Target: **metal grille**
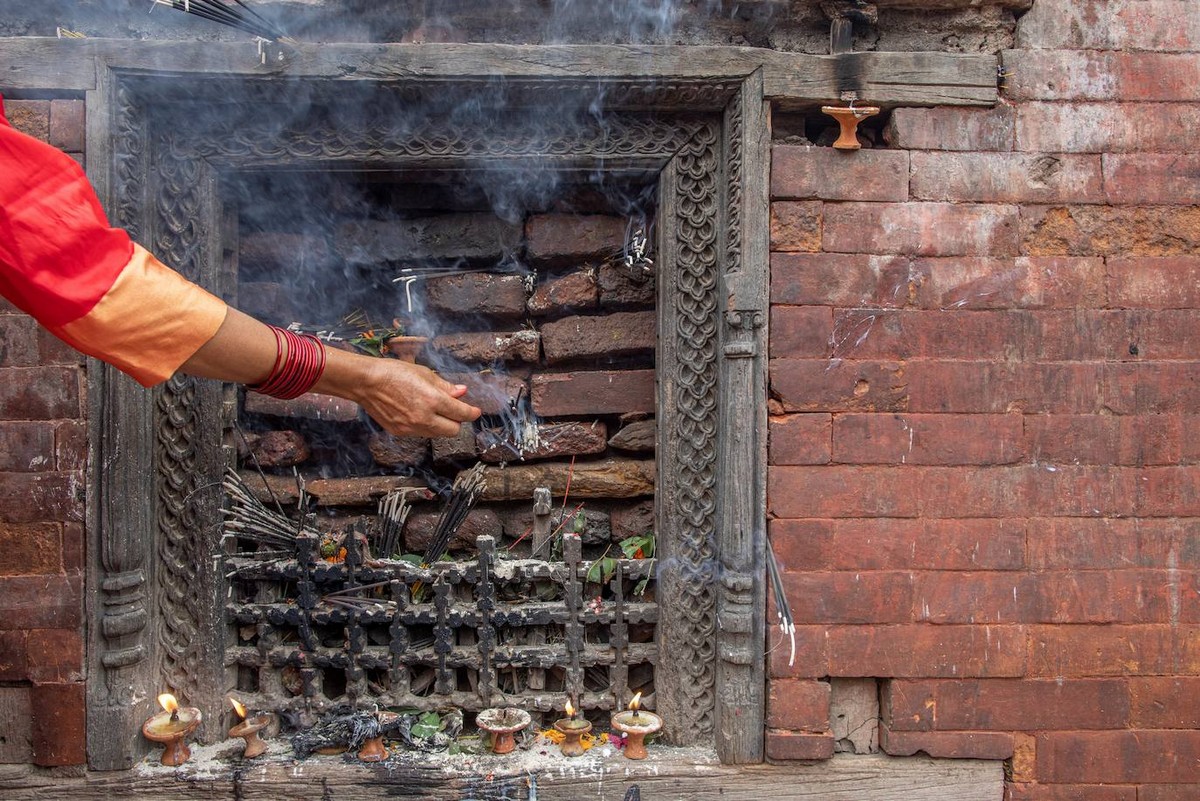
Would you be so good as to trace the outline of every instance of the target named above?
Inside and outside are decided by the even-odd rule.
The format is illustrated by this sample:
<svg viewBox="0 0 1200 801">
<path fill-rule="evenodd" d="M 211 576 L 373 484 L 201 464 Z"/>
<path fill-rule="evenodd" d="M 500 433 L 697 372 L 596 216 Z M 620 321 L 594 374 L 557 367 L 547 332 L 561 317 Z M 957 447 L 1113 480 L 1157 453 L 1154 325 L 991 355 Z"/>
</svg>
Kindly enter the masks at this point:
<svg viewBox="0 0 1200 801">
<path fill-rule="evenodd" d="M 655 633 L 660 611 L 653 600 L 653 560 L 616 560 L 612 575 L 600 585 L 586 580 L 593 562 L 583 560 L 578 536 L 564 536 L 562 561 L 500 559 L 492 536 L 478 537 L 475 560 L 438 563 L 428 569 L 397 561 L 366 561 L 359 537 L 347 537 L 345 560 L 335 564 L 320 557 L 317 537 L 297 536 L 295 557 L 265 561 L 249 552 L 226 558 L 231 591 L 225 612 L 238 633 L 238 644 L 228 654 L 239 669 L 239 692 L 253 708 L 268 711 L 318 711 L 339 703 L 443 709 L 477 710 L 497 705 L 518 706 L 534 712 L 560 711 L 568 698 L 585 710 L 622 708 L 635 690 L 648 688 L 648 704 L 653 706 L 653 669 L 658 657 Z M 649 585 L 640 596 L 632 591 L 645 579 Z"/>
</svg>

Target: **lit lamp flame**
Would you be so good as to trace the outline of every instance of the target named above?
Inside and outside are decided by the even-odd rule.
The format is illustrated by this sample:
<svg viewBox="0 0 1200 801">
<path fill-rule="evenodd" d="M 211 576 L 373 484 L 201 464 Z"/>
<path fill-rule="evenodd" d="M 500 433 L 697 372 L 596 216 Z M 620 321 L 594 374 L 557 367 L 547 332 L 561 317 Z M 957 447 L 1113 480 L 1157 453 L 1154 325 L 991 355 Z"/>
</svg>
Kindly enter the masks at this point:
<svg viewBox="0 0 1200 801">
<path fill-rule="evenodd" d="M 170 718 L 173 722 L 178 720 L 179 714 L 179 705 L 175 697 L 169 693 L 164 693 L 159 695 L 157 699 L 159 703 L 165 711 L 170 713 Z"/>
<path fill-rule="evenodd" d="M 246 717 L 246 708 L 234 698 L 230 697 L 230 701 L 234 709 L 240 720 L 244 720 Z"/>
<path fill-rule="evenodd" d="M 640 706 L 640 702 L 642 693 L 638 691 L 632 698 L 628 707 L 633 712 L 635 717 L 638 716 Z"/>
<path fill-rule="evenodd" d="M 565 706 L 565 710 L 570 719 L 574 720 L 577 715 L 576 711 L 570 700 L 568 700 Z"/>
</svg>

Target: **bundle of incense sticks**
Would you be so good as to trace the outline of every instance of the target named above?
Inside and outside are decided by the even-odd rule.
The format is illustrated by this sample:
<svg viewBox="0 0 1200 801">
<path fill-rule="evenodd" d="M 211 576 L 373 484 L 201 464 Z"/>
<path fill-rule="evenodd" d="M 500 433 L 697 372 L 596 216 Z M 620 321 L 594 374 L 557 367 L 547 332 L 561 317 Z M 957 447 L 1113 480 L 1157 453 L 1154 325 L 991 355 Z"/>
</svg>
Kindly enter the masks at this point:
<svg viewBox="0 0 1200 801">
<path fill-rule="evenodd" d="M 408 501 L 408 496 L 415 490 L 407 489 L 394 490 L 381 498 L 378 507 L 378 514 L 381 530 L 379 555 L 385 559 L 394 558 L 399 552 L 403 528 L 411 510 L 411 505 Z"/>
<path fill-rule="evenodd" d="M 794 665 L 795 653 L 795 626 L 786 597 L 776 556 L 773 549 L 768 541 L 767 554 L 767 564 L 774 596 L 777 615 L 781 632 L 789 638 L 790 646 L 789 666 Z"/>
<path fill-rule="evenodd" d="M 245 32 L 262 39 L 293 44 L 296 41 L 286 36 L 276 25 L 253 10 L 241 0 L 233 0 L 227 3 L 220 0 L 153 0 L 152 8 L 157 5 L 163 5 Z"/>
<path fill-rule="evenodd" d="M 318 532 L 305 526 L 303 521 L 294 521 L 279 511 L 270 509 L 255 497 L 236 471 L 229 469 L 226 473 L 222 486 L 230 500 L 229 508 L 223 510 L 225 537 L 234 537 L 281 549 L 293 550 L 297 536 L 303 534 L 317 536 Z"/>
<path fill-rule="evenodd" d="M 422 559 L 422 566 L 428 567 L 435 563 L 445 554 L 451 539 L 486 488 L 483 463 L 477 463 L 474 467 L 462 472 L 456 477 L 445 506 L 437 523 L 433 537 Z"/>
</svg>

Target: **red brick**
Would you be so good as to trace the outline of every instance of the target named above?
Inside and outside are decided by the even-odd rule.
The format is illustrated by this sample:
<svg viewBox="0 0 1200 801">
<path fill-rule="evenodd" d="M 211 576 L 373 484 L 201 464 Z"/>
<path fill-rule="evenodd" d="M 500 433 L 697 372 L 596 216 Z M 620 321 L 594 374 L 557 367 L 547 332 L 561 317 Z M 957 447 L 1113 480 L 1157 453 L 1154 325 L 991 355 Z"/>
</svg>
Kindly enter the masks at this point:
<svg viewBox="0 0 1200 801">
<path fill-rule="evenodd" d="M 1200 252 L 1200 208 L 1193 206 L 1051 206 L 1023 205 L 1020 212 L 1022 254 L 1033 256 L 1111 256 L 1130 257 L 1188 255 Z"/>
<path fill-rule="evenodd" d="M 81 100 L 52 100 L 50 104 L 50 114 L 48 140 L 50 144 L 65 151 L 82 152 L 85 148 L 86 131 L 85 126 L 85 103 Z"/>
<path fill-rule="evenodd" d="M 823 306 L 773 306 L 771 310 L 769 331 L 771 356 L 775 358 L 785 358 L 823 357 L 828 355 L 832 334 L 832 310 Z"/>
<path fill-rule="evenodd" d="M 816 305 L 851 307 L 899 307 L 907 304 L 916 285 L 911 281 L 908 258 L 893 256 L 875 256 L 859 254 L 812 253 L 772 253 L 771 258 L 771 302 L 775 304 Z"/>
<path fill-rule="evenodd" d="M 591 309 L 597 308 L 599 301 L 599 288 L 596 274 L 589 270 L 579 270 L 540 284 L 527 302 L 528 312 L 534 316 L 538 316 Z"/>
<path fill-rule="evenodd" d="M 0 523 L 25 523 L 47 521 L 74 521 L 83 519 L 83 508 L 84 486 L 81 477 L 72 473 L 40 472 L 36 473 L 0 473 L 0 498 L 4 498 L 4 502 L 0 507 Z"/>
<path fill-rule="evenodd" d="M 940 518 L 984 517 L 989 518 L 1022 517 L 1028 514 L 1036 496 L 1030 467 L 995 467 L 959 466 L 955 467 L 913 467 L 911 480 L 919 492 L 918 516 Z"/>
<path fill-rule="evenodd" d="M 1124 783 L 1128 782 L 1167 783 L 1200 782 L 1200 731 L 1139 730 L 1102 732 L 1065 731 L 1040 733 L 1037 739 L 1037 778 L 1042 782 L 1085 783 Z"/>
<path fill-rule="evenodd" d="M 1024 565 L 1025 525 L 1023 520 L 985 519 L 925 519 L 864 518 L 835 520 L 829 546 L 831 568 L 845 570 L 885 570 L 908 569 L 943 570 L 1016 570 Z"/>
<path fill-rule="evenodd" d="M 1200 797 L 1200 782 L 1191 784 L 1141 784 L 1137 790 L 1137 801 L 1194 801 Z M 1092 801 L 1091 797 L 1079 801 Z M 1124 797 L 1119 801 L 1125 801 Z"/>
<path fill-rule="evenodd" d="M 1026 627 L 1018 625 L 998 625 L 994 626 L 910 624 L 882 626 L 837 626 L 827 629 L 828 675 L 850 677 L 1013 677 L 1025 675 L 1026 666 Z"/>
<path fill-rule="evenodd" d="M 1135 471 L 1128 471 L 1131 475 L 1136 475 L 1139 494 L 1134 508 L 1140 516 L 1200 517 L 1200 465 L 1171 467 L 1150 467 Z"/>
<path fill-rule="evenodd" d="M 87 425 L 86 421 L 65 421 L 57 424 L 54 429 L 55 441 L 55 468 L 60 471 L 72 471 L 86 469 L 88 448 Z"/>
<path fill-rule="evenodd" d="M 793 663 L 789 665 L 792 654 L 789 638 L 781 633 L 773 607 L 768 608 L 767 642 L 767 654 L 769 662 L 769 672 L 771 677 L 806 678 L 829 676 L 829 664 L 826 626 L 798 626 L 795 630 L 795 651 Z"/>
<path fill-rule="evenodd" d="M 258 467 L 288 467 L 301 464 L 311 456 L 311 450 L 305 438 L 301 433 L 291 430 L 277 430 L 246 434 L 244 443 L 239 439 L 240 455 L 244 458 L 248 458 Z"/>
<path fill-rule="evenodd" d="M 0 368 L 0 419 L 17 420 L 75 419 L 81 416 L 79 389 L 79 373 L 75 369 L 55 367 Z"/>
<path fill-rule="evenodd" d="M 1200 673 L 1200 634 L 1188 627 L 1173 627 L 1165 625 L 1073 625 L 1069 626 L 1036 626 L 1031 628 L 1029 663 L 1030 675 L 1055 677 L 1062 676 L 1107 676 Z"/>
<path fill-rule="evenodd" d="M 63 560 L 65 572 L 70 576 L 85 571 L 84 557 L 85 545 L 84 526 L 79 522 L 69 523 L 63 525 Z"/>
<path fill-rule="evenodd" d="M 1009 105 L 999 105 L 991 109 L 935 108 L 895 108 L 885 130 L 885 139 L 892 147 L 917 150 L 984 151 L 1011 151 L 1015 134 L 1015 108 Z"/>
<path fill-rule="evenodd" d="M 771 543 L 781 570 L 790 571 L 824 570 L 832 567 L 834 521 L 809 519 L 803 520 L 773 519 L 768 522 Z"/>
<path fill-rule="evenodd" d="M 919 574 L 916 595 L 921 619 L 936 623 L 984 623 L 988 624 L 1041 622 L 1088 623 L 1114 622 L 1118 617 L 1111 593 L 1112 579 L 1108 574 L 1089 571 L 1029 574 L 1010 572 L 963 572 L 941 571 Z"/>
<path fill-rule="evenodd" d="M 1013 308 L 1101 307 L 1105 301 L 1105 262 L 1098 258 L 1044 257 L 1019 257 L 1014 260 L 982 258 L 933 258 L 916 260 L 911 267 L 916 281 L 915 299 L 918 306 L 928 308 L 976 309 Z"/>
<path fill-rule="evenodd" d="M 28 647 L 29 679 L 37 683 L 73 682 L 83 680 L 83 645 L 79 629 L 35 629 L 28 632 Z"/>
<path fill-rule="evenodd" d="M 51 102 L 46 100 L 7 100 L 4 104 L 4 110 L 6 118 L 13 128 L 44 142 L 49 140 Z"/>
<path fill-rule="evenodd" d="M 801 733 L 768 729 L 765 738 L 765 751 L 768 760 L 778 761 L 801 760 L 820 760 L 832 758 L 834 749 L 833 735 Z"/>
<path fill-rule="evenodd" d="M 1160 258 L 1148 257 L 1126 258 L 1115 256 L 1107 260 L 1109 301 L 1112 305 L 1120 307 L 1147 308 L 1158 310 L 1175 308 L 1190 309 L 1200 307 L 1200 257 L 1184 256 Z"/>
<path fill-rule="evenodd" d="M 1180 728 L 1200 729 L 1200 677 L 1176 677 L 1134 677 L 1129 679 L 1129 690 L 1131 698 L 1131 714 L 1130 725 L 1135 728 L 1162 729 Z"/>
<path fill-rule="evenodd" d="M 1131 567 L 1140 564 L 1137 521 L 1106 518 L 1089 519 L 1083 518 L 1046 518 L 1029 521 L 1028 552 L 1029 566 L 1036 570 L 1059 569 L 1110 569 Z"/>
<path fill-rule="evenodd" d="M 655 388 L 655 374 L 653 370 L 627 370 L 621 371 L 583 372 L 534 375 L 531 381 L 531 395 L 534 411 L 543 416 L 583 415 L 654 411 L 656 407 Z"/>
<path fill-rule="evenodd" d="M 44 422 L 0 422 L 0 471 L 21 472 L 53 470 L 55 466 L 54 428 L 53 424 Z"/>
<path fill-rule="evenodd" d="M 509 440 L 509 431 L 499 429 L 483 429 L 475 435 L 475 448 L 481 461 L 492 463 L 512 462 L 519 456 L 522 461 L 560 457 L 569 458 L 576 455 L 591 455 L 604 453 L 608 446 L 607 428 L 601 420 L 590 422 L 544 423 L 539 427 L 540 444 L 535 447 L 527 447 L 518 454 Z"/>
<path fill-rule="evenodd" d="M 1104 183 L 1107 202 L 1117 204 L 1200 204 L 1200 157 L 1193 154 L 1136 154 L 1132 155 L 1104 155 Z"/>
<path fill-rule="evenodd" d="M 1004 801 L 1139 801 L 1139 789 L 1131 786 L 1094 785 L 1072 784 L 1068 785 L 1058 784 L 1045 785 L 1033 783 L 1006 783 Z M 1140 801 L 1145 801 L 1143 796 Z"/>
<path fill-rule="evenodd" d="M 1200 104 L 1191 103 L 1150 104 L 1029 102 L 1018 106 L 1017 117 L 1016 150 L 1040 153 L 1109 153 L 1145 151 L 1186 153 L 1192 150 L 1192 144 L 1178 132 L 1196 128 L 1200 121 Z"/>
<path fill-rule="evenodd" d="M 1016 679 L 958 679 L 908 682 L 915 686 L 903 693 L 893 692 L 888 695 L 893 728 L 899 729 L 914 715 L 920 715 L 932 699 L 932 729 L 953 731 L 976 730 L 1111 729 L 1127 727 L 1130 716 L 1130 702 L 1128 689 L 1124 679 L 1042 680 Z M 909 705 L 914 699 L 921 699 L 916 709 Z"/>
<path fill-rule="evenodd" d="M 893 756 L 910 756 L 922 752 L 936 758 L 963 758 L 1000 760 L 1010 758 L 1013 754 L 1013 738 L 1011 734 L 992 732 L 897 732 L 881 726 L 880 733 L 880 744 L 883 752 Z"/>
<path fill-rule="evenodd" d="M 655 311 L 640 312 L 616 312 L 602 316 L 586 317 L 578 316 L 547 323 L 541 329 L 542 348 L 547 364 L 556 364 L 581 359 L 653 355 L 657 341 L 657 321 Z"/>
<path fill-rule="evenodd" d="M 870 623 L 906 623 L 912 621 L 913 585 L 911 574 L 904 572 L 846 572 L 787 572 L 783 574 L 784 590 L 797 625 L 819 623 L 863 624 Z"/>
<path fill-rule="evenodd" d="M 61 523 L 14 524 L 0 523 L 0 576 L 14 576 L 55 575 L 63 572 Z"/>
<path fill-rule="evenodd" d="M 1158 309 L 1149 314 L 1142 310 L 1126 310 L 1097 312 L 1101 326 L 1098 335 L 1103 341 L 1097 345 L 1107 350 L 1101 358 L 1111 358 L 1113 354 L 1122 351 L 1121 362 L 1173 360 L 1190 360 L 1195 354 L 1200 341 L 1200 309 Z M 1083 348 L 1079 353 L 1087 353 Z"/>
<path fill-rule="evenodd" d="M 507 363 L 519 362 L 533 363 L 538 361 L 540 350 L 540 338 L 538 332 L 527 330 L 510 332 L 469 332 L 440 335 L 432 340 L 433 349 L 464 362 L 491 365 L 498 362 Z"/>
<path fill-rule="evenodd" d="M 84 764 L 86 760 L 86 717 L 85 686 L 82 682 L 74 683 L 58 683 L 34 684 L 31 695 L 33 763 L 42 766 L 59 766 Z"/>
<path fill-rule="evenodd" d="M 82 624 L 82 580 L 79 574 L 64 575 L 22 576 L 0 577 L 0 630 L 31 629 L 47 628 L 52 629 L 76 629 Z"/>
<path fill-rule="evenodd" d="M 884 413 L 880 414 L 838 414 L 833 419 L 833 458 L 835 462 L 861 464 L 914 464 L 918 465 L 1001 464 L 1016 462 L 1025 456 L 1022 444 L 1023 422 L 1021 415 L 937 415 Z"/>
<path fill-rule="evenodd" d="M 244 410 L 248 413 L 291 418 L 300 418 L 344 422 L 358 420 L 360 408 L 356 403 L 329 395 L 309 393 L 291 400 L 282 400 L 247 391 Z"/>
<path fill-rule="evenodd" d="M 1014 71 L 1005 81 L 1005 95 L 1017 100 L 1072 100 L 1142 102 L 1175 102 L 1200 100 L 1200 61 L 1192 54 L 1171 54 L 1136 52 L 1058 50 L 1050 51 L 1025 50 L 1007 53 L 1004 58 L 1013 58 Z"/>
<path fill-rule="evenodd" d="M 458 464 L 473 462 L 478 458 L 479 448 L 472 423 L 465 423 L 459 426 L 458 432 L 453 437 L 439 437 L 431 440 L 433 463 L 452 468 Z M 500 403 L 490 404 L 493 411 L 502 408 Z"/>
<path fill-rule="evenodd" d="M 1137 540 L 1137 557 L 1139 565 L 1149 567 L 1170 567 L 1176 569 L 1192 570 L 1200 568 L 1200 521 L 1165 518 L 1155 519 L 1148 518 L 1129 521 Z"/>
<path fill-rule="evenodd" d="M 770 238 L 770 250 L 788 252 L 801 251 L 814 252 L 820 250 L 822 241 L 821 234 L 822 203 L 818 202 L 777 201 L 771 203 Z"/>
<path fill-rule="evenodd" d="M 775 145 L 771 154 L 771 195 L 773 199 L 807 199 L 873 201 L 903 201 L 908 199 L 909 154 L 902 150 L 864 150 L 852 154 L 826 147 Z"/>
<path fill-rule="evenodd" d="M 28 664 L 28 632 L 24 630 L 0 631 L 0 682 L 22 682 L 29 679 Z"/>
<path fill-rule="evenodd" d="M 545 214 L 532 216 L 526 224 L 527 249 L 530 257 L 535 260 L 557 263 L 568 263 L 576 260 L 609 256 L 621 253 L 625 245 L 627 222 L 621 217 L 594 215 Z"/>
<path fill-rule="evenodd" d="M 820 733 L 828 733 L 830 726 L 830 710 L 831 688 L 830 682 L 779 678 L 772 680 L 768 687 L 766 725 L 773 728 Z"/>
<path fill-rule="evenodd" d="M 805 466 L 777 466 L 768 469 L 768 513 L 782 518 L 879 517 L 916 517 L 918 508 L 918 473 L 905 468 L 880 467 Z"/>
<path fill-rule="evenodd" d="M 1152 415 L 1168 413 L 1184 413 L 1192 415 L 1200 411 L 1200 364 L 1194 361 L 1181 362 L 1155 362 L 1150 370 L 1137 363 L 1104 364 L 1103 387 L 1105 408 L 1116 414 L 1135 414 Z"/>
<path fill-rule="evenodd" d="M 524 316 L 526 300 L 524 277 L 517 275 L 500 275 L 481 273 L 467 274 L 425 280 L 426 299 L 430 310 L 455 318 L 465 312 L 500 319 L 516 319 Z"/>
<path fill-rule="evenodd" d="M 772 393 L 780 402 L 785 412 L 902 411 L 908 404 L 906 369 L 898 363 L 890 362 L 812 359 L 771 359 L 769 363 L 770 388 Z"/>
<path fill-rule="evenodd" d="M 1195 19 L 1190 4 L 1183 0 L 1147 0 L 1143 2 L 1110 2 L 1106 0 L 1046 0 L 1021 19 L 1018 31 L 1018 47 L 1049 49 L 1188 51 L 1200 50 L 1200 20 Z"/>
<path fill-rule="evenodd" d="M 456 529 L 448 547 L 449 550 L 473 549 L 477 537 L 487 535 L 499 541 L 502 535 L 502 525 L 496 513 L 490 509 L 475 509 L 469 513 L 461 526 Z M 403 549 L 407 553 L 424 553 L 432 540 L 433 535 L 441 516 L 440 512 L 413 512 L 409 518 L 404 529 Z"/>
<path fill-rule="evenodd" d="M 452 383 L 465 385 L 468 389 L 463 399 L 477 406 L 486 414 L 508 413 L 513 400 L 524 394 L 526 390 L 525 380 L 518 375 L 492 372 L 492 373 L 471 372 L 467 373 L 443 373 L 443 378 Z"/>
<path fill-rule="evenodd" d="M 30 316 L 5 314 L 0 316 L 0 367 L 32 367 L 40 364 L 37 347 L 38 337 L 38 325 Z"/>
<path fill-rule="evenodd" d="M 1025 432 L 1029 457 L 1036 462 L 1060 462 L 1086 464 L 1115 464 L 1118 458 L 1118 433 L 1122 421 L 1113 415 L 1078 415 L 1056 414 L 1052 415 L 1026 415 L 1025 420 Z"/>
<path fill-rule="evenodd" d="M 893 254 L 928 256 L 1018 256 L 1019 232 L 1017 207 L 1001 205 L 907 202 L 903 203 L 851 203 L 825 204 L 822 249 L 835 252 Z"/>
<path fill-rule="evenodd" d="M 1100 156 L 1082 156 L 1012 153 L 968 153 L 930 152 L 912 154 L 912 196 L 914 200 L 1001 203 L 1044 202 L 1100 202 L 1105 198 Z"/>
<path fill-rule="evenodd" d="M 1100 364 L 963 361 L 932 361 L 919 360 L 907 363 L 903 373 L 908 392 L 908 412 L 975 413 L 1010 413 L 1095 414 L 1106 409 L 1105 399 L 1097 389 L 1105 372 Z"/>
<path fill-rule="evenodd" d="M 898 680 L 892 680 L 885 683 L 881 695 L 880 715 L 883 727 L 893 731 L 928 732 L 934 729 L 934 721 L 937 709 L 934 693 L 934 683 L 927 681 L 922 682 Z"/>
<path fill-rule="evenodd" d="M 816 413 L 812 414 L 794 414 L 770 417 L 769 424 L 768 464 L 779 465 L 827 464 L 830 460 L 832 416 L 828 414 Z"/>
<path fill-rule="evenodd" d="M 600 306 L 607 309 L 644 308 L 653 306 L 656 299 L 656 284 L 654 280 L 644 280 L 638 276 L 630 275 L 630 271 L 621 264 L 606 263 L 601 265 L 597 273 Z"/>
</svg>

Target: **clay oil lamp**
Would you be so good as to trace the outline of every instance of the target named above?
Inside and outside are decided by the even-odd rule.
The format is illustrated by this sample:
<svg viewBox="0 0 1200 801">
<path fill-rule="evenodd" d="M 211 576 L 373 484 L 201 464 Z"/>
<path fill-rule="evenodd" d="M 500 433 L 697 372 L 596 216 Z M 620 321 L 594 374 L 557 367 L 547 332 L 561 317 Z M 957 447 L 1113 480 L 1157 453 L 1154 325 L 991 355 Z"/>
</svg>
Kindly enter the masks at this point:
<svg viewBox="0 0 1200 801">
<path fill-rule="evenodd" d="M 400 716 L 398 714 L 386 711 L 380 711 L 374 716 L 363 744 L 357 754 L 359 760 L 365 762 L 382 762 L 388 758 L 389 753 L 384 745 L 384 738 L 390 727 Z"/>
<path fill-rule="evenodd" d="M 259 736 L 259 732 L 270 723 L 270 717 L 264 714 L 260 714 L 247 718 L 247 712 L 244 706 L 235 699 L 230 697 L 230 701 L 239 719 L 239 723 L 228 731 L 229 737 L 239 737 L 245 740 L 245 748 L 242 756 L 246 759 L 251 759 L 265 753 L 267 746 Z"/>
<path fill-rule="evenodd" d="M 582 755 L 585 750 L 581 741 L 582 736 L 590 732 L 592 728 L 592 724 L 584 718 L 580 718 L 577 711 L 568 699 L 565 708 L 568 717 L 560 719 L 554 723 L 554 728 L 562 734 L 564 738 L 560 746 L 561 753 L 569 758 Z"/>
<path fill-rule="evenodd" d="M 158 700 L 164 711 L 155 714 L 145 721 L 141 731 L 147 739 L 164 745 L 161 763 L 168 766 L 177 766 L 186 762 L 190 756 L 190 750 L 184 740 L 201 724 L 202 716 L 200 709 L 189 707 L 180 707 L 174 696 L 168 693 L 158 696 Z"/>
<path fill-rule="evenodd" d="M 647 752 L 644 741 L 646 737 L 660 730 L 663 723 L 662 719 L 656 714 L 639 709 L 641 696 L 640 691 L 632 699 L 627 710 L 614 714 L 611 719 L 612 727 L 625 735 L 626 739 L 624 753 L 627 758 L 638 760 L 646 758 Z"/>
<path fill-rule="evenodd" d="M 476 717 L 476 724 L 478 728 L 488 732 L 492 735 L 491 751 L 498 755 L 512 752 L 516 748 L 515 734 L 528 726 L 532 718 L 527 711 L 513 707 L 491 708 L 480 711 Z"/>
<path fill-rule="evenodd" d="M 855 107 L 852 103 L 849 107 L 843 107 L 821 106 L 821 112 L 833 117 L 838 123 L 840 128 L 839 137 L 833 144 L 834 149 L 847 150 L 855 150 L 860 149 L 861 145 L 857 137 L 857 129 L 859 122 L 866 118 L 879 114 L 881 108 L 870 106 Z"/>
</svg>

